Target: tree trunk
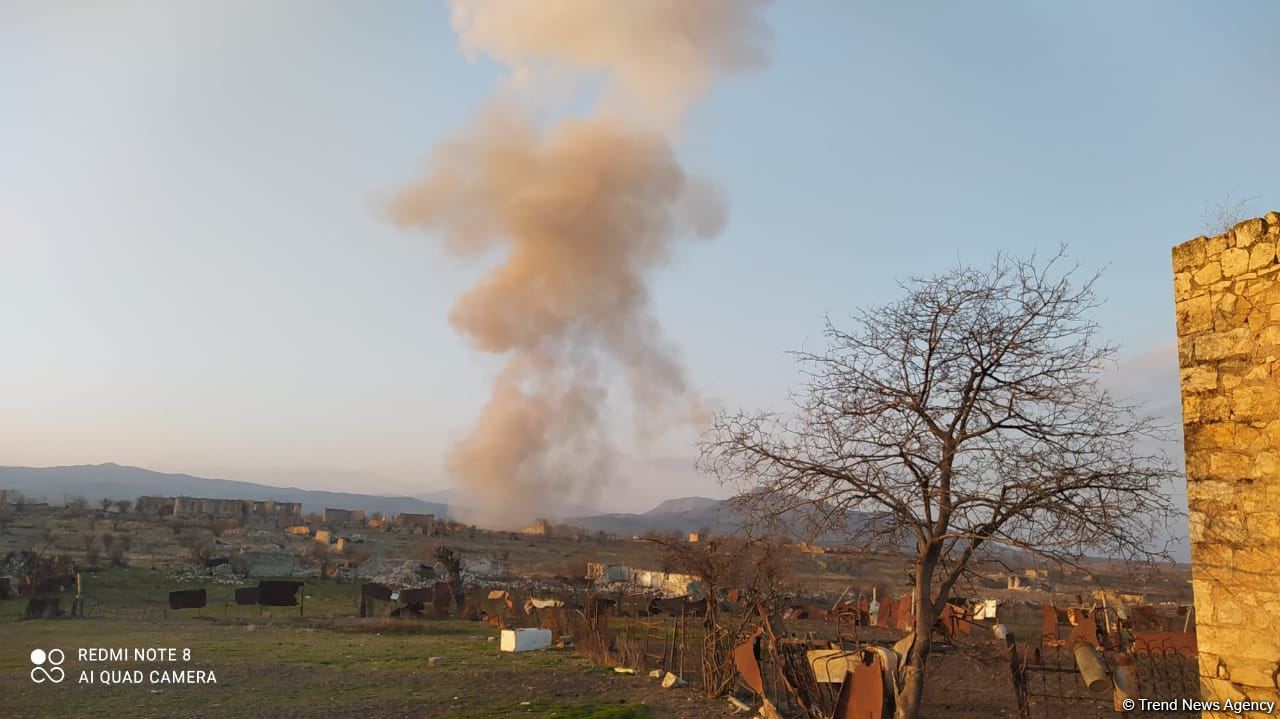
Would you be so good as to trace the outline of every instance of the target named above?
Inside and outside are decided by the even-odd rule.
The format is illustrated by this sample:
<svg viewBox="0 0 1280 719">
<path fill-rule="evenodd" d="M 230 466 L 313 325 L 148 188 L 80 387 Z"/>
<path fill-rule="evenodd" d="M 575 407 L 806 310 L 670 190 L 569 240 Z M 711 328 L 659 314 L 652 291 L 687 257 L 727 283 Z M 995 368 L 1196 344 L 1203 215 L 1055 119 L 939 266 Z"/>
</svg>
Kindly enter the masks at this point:
<svg viewBox="0 0 1280 719">
<path fill-rule="evenodd" d="M 901 670 L 900 686 L 896 695 L 895 719 L 916 719 L 920 716 L 925 678 L 925 666 L 928 656 L 928 636 L 926 632 L 922 641 L 918 634 L 905 666 Z"/>
<path fill-rule="evenodd" d="M 920 716 L 925 680 L 925 671 L 930 649 L 931 632 L 935 613 L 931 593 L 932 576 L 935 565 L 934 559 L 926 554 L 925 558 L 915 565 L 915 584 L 913 600 L 914 620 L 912 639 L 906 656 L 900 658 L 900 677 L 895 699 L 895 719 L 916 719 Z"/>
<path fill-rule="evenodd" d="M 465 592 L 461 573 L 450 573 L 450 583 L 459 618 L 463 618 L 465 598 Z"/>
</svg>

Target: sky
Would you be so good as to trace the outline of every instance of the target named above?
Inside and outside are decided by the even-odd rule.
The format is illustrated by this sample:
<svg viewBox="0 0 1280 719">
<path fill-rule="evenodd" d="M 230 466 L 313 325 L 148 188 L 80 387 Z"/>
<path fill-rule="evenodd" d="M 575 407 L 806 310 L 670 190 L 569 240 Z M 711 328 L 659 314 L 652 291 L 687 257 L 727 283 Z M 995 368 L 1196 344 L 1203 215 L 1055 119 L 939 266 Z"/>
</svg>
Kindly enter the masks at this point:
<svg viewBox="0 0 1280 719">
<path fill-rule="evenodd" d="M 0 3 L 0 465 L 43 466 L 109 462 L 273 484 L 385 494 L 426 492 L 451 485 L 443 457 L 476 421 L 502 358 L 478 352 L 448 324 L 449 307 L 485 270 L 387 221 L 385 202 L 420 173 L 432 147 L 464 126 L 501 80 L 500 64 L 461 52 L 445 4 L 317 2 Z M 1121 367 L 1111 380 L 1177 423 L 1177 376 L 1169 249 L 1203 231 L 1214 203 L 1243 201 L 1247 217 L 1280 208 L 1280 91 L 1280 3 L 1081 2 L 867 3 L 813 0 L 768 6 L 768 65 L 721 81 L 685 118 L 675 150 L 688 170 L 714 179 L 729 201 L 728 226 L 714 240 L 686 243 L 650 281 L 655 314 L 699 389 L 726 408 L 781 408 L 799 378 L 789 350 L 816 347 L 824 321 L 893 297 L 896 279 L 987 262 L 996 251 L 1050 252 L 1062 242 L 1085 268 L 1104 269 L 1102 334 L 1122 344 Z M 726 496 L 727 489 L 692 471 L 696 433 L 630 448 L 598 502 L 603 510 L 642 511 L 671 496 Z"/>
</svg>

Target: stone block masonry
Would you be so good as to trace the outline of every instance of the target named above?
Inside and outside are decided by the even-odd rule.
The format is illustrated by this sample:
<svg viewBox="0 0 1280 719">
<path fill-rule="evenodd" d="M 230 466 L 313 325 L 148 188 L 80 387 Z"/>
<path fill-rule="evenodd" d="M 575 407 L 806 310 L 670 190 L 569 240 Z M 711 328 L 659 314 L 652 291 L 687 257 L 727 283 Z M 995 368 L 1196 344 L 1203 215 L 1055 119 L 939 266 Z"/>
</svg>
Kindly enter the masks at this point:
<svg viewBox="0 0 1280 719">
<path fill-rule="evenodd" d="M 1193 576 L 1202 693 L 1205 700 L 1280 700 L 1280 258 L 1280 215 L 1275 212 L 1247 221 L 1216 237 L 1198 237 L 1172 249 Z M 1207 711 L 1204 716 L 1232 716 Z"/>
</svg>

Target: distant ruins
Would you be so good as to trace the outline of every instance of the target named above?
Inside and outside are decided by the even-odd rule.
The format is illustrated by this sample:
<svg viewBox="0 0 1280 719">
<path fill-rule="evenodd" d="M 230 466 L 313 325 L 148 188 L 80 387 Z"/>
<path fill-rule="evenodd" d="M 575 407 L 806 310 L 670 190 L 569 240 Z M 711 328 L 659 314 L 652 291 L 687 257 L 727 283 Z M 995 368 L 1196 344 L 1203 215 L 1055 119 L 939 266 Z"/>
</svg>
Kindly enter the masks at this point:
<svg viewBox="0 0 1280 719">
<path fill-rule="evenodd" d="M 586 578 L 600 583 L 623 582 L 640 588 L 661 590 L 666 596 L 685 596 L 700 590 L 700 577 L 688 574 L 637 569 L 621 565 L 589 562 L 586 565 Z"/>
<path fill-rule="evenodd" d="M 547 537 L 553 534 L 549 520 L 539 518 L 533 524 L 521 530 L 522 534 L 537 536 Z"/>
<path fill-rule="evenodd" d="M 1271 211 L 1264 218 L 1248 220 L 1215 237 L 1199 237 L 1173 248 L 1173 261 L 1194 594 L 1203 700 L 1280 700 L 1280 470 L 1280 262 L 1276 259 L 1280 235 L 1280 214 Z"/>
<path fill-rule="evenodd" d="M 365 512 L 361 509 L 325 508 L 323 514 L 323 521 L 327 524 L 332 524 L 363 523 L 365 519 Z"/>
<path fill-rule="evenodd" d="M 435 524 L 435 514 L 401 513 L 396 516 L 395 521 L 396 526 L 403 528 L 412 529 L 416 528 L 420 529 L 424 532 L 430 532 Z"/>
<path fill-rule="evenodd" d="M 237 499 L 221 499 L 182 497 L 141 496 L 136 499 L 135 511 L 147 514 L 172 516 L 179 519 L 226 519 L 239 520 L 258 519 L 295 524 L 301 517 L 301 502 L 284 502 L 269 500 L 261 501 Z"/>
</svg>

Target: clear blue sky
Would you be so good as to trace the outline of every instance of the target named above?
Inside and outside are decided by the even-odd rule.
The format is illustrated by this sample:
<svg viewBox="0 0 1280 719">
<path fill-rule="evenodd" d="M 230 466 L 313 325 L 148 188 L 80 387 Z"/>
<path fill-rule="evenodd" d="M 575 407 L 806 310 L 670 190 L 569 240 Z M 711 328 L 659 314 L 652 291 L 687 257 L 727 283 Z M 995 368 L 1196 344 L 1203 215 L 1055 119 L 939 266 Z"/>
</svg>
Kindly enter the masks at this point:
<svg viewBox="0 0 1280 719">
<path fill-rule="evenodd" d="M 447 485 L 440 458 L 478 414 L 499 361 L 476 353 L 448 327 L 447 309 L 480 272 L 383 220 L 377 202 L 419 172 L 429 148 L 460 126 L 491 91 L 502 68 L 462 56 L 443 4 L 423 2 L 5 3 L 0 9 L 0 465 L 114 462 L 275 483 L 376 492 L 417 492 Z M 731 200 L 730 226 L 718 240 L 687 245 L 653 283 L 657 314 L 699 386 L 728 406 L 780 407 L 797 374 L 785 351 L 817 340 L 823 318 L 883 300 L 897 277 L 987 260 L 995 250 L 1049 250 L 1064 241 L 1087 267 L 1106 267 L 1104 329 L 1132 359 L 1125 381 L 1164 409 L 1177 406 L 1169 247 L 1202 231 L 1206 205 L 1232 194 L 1254 214 L 1280 208 L 1280 3 L 861 3 L 834 1 L 777 3 L 766 12 L 772 35 L 769 67 L 722 82 L 688 117 L 678 151 L 689 170 L 716 178 Z M 686 471 L 693 452 L 677 442 L 636 460 L 647 481 L 626 483 L 607 496 L 609 509 L 644 509 L 667 496 L 724 492 Z"/>
</svg>

